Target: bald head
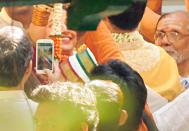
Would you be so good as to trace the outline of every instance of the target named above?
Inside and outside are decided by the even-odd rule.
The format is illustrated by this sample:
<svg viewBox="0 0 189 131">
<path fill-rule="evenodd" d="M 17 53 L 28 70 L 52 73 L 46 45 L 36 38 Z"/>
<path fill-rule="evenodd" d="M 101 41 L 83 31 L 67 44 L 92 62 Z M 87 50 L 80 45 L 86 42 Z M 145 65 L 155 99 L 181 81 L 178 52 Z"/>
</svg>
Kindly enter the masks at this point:
<svg viewBox="0 0 189 131">
<path fill-rule="evenodd" d="M 187 29 L 183 31 L 188 31 L 189 33 L 189 13 L 184 11 L 177 11 L 175 12 L 163 15 L 160 19 L 158 23 L 159 25 L 160 22 L 166 20 L 164 21 L 171 22 L 178 22 L 178 25 L 180 25 L 180 27 L 184 26 L 184 29 Z"/>
<path fill-rule="evenodd" d="M 189 58 L 188 52 L 189 50 L 189 43 L 188 45 L 189 37 L 189 15 L 187 12 L 183 11 L 177 11 L 172 13 L 163 15 L 159 20 L 159 22 L 158 22 L 155 34 L 155 44 L 159 45 L 165 49 L 177 62 L 179 64 L 183 62 L 187 59 Z"/>
<path fill-rule="evenodd" d="M 168 14 L 169 15 L 176 15 L 188 17 L 187 16 L 189 17 L 189 16 L 188 12 L 184 11 L 176 11 Z"/>
</svg>

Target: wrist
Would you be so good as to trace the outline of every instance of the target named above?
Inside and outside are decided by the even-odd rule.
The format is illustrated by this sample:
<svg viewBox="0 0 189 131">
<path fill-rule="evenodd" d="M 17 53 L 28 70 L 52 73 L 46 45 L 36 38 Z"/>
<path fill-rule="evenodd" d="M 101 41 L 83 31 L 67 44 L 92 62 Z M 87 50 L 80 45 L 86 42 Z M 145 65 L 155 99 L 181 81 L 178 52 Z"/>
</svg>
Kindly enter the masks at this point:
<svg viewBox="0 0 189 131">
<path fill-rule="evenodd" d="M 36 5 L 38 6 L 34 6 L 34 8 L 32 18 L 32 22 L 34 25 L 41 26 L 46 26 L 48 24 L 48 20 L 50 15 L 50 9 L 51 11 L 50 7 L 43 5 Z"/>
</svg>

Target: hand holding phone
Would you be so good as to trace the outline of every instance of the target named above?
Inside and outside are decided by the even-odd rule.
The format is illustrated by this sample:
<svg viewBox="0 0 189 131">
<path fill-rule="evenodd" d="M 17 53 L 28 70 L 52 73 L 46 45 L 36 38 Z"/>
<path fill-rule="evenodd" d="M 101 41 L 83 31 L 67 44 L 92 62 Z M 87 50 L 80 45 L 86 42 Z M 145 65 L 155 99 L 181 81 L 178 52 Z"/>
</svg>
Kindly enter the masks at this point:
<svg viewBox="0 0 189 131">
<path fill-rule="evenodd" d="M 54 66 L 53 71 L 52 73 L 50 70 L 46 69 L 43 71 L 45 72 L 48 79 L 48 82 L 51 83 L 58 81 L 62 81 L 61 78 L 61 71 L 59 67 L 59 61 L 57 60 L 55 60 L 54 64 L 53 68 Z"/>
<path fill-rule="evenodd" d="M 53 72 L 54 56 L 54 44 L 53 40 L 49 39 L 41 39 L 37 41 L 36 46 L 36 72 L 39 74 L 45 74 L 44 69 L 48 69 Z"/>
</svg>

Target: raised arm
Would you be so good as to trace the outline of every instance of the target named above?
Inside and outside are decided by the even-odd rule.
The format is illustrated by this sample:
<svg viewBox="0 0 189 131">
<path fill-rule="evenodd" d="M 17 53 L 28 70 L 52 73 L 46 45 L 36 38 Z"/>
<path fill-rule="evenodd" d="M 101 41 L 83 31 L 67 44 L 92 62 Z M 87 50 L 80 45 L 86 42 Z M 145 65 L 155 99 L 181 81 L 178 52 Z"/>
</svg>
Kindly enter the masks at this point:
<svg viewBox="0 0 189 131">
<path fill-rule="evenodd" d="M 141 24 L 140 29 L 140 31 L 146 39 L 153 43 L 154 41 L 154 35 L 156 27 L 156 25 L 158 21 L 158 20 L 160 17 L 161 16 L 157 14 L 150 9 L 151 8 L 146 7 L 145 12 L 140 24 Z"/>
<path fill-rule="evenodd" d="M 161 15 L 162 10 L 161 12 L 162 8 L 162 0 L 148 0 L 147 4 L 147 8 L 148 7 L 153 11 L 158 14 Z"/>
<path fill-rule="evenodd" d="M 185 0 L 186 11 L 189 12 L 189 0 Z"/>
</svg>

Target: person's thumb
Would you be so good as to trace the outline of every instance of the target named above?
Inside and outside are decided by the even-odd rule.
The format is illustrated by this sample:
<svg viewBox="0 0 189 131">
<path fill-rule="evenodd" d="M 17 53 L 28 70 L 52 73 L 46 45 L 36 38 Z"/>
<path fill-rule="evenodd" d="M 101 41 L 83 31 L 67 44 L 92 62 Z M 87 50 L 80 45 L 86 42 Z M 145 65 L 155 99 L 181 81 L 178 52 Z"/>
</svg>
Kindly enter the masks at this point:
<svg viewBox="0 0 189 131">
<path fill-rule="evenodd" d="M 47 78 L 52 77 L 52 71 L 51 71 L 48 69 L 44 69 L 45 74 L 49 77 Z"/>
</svg>

